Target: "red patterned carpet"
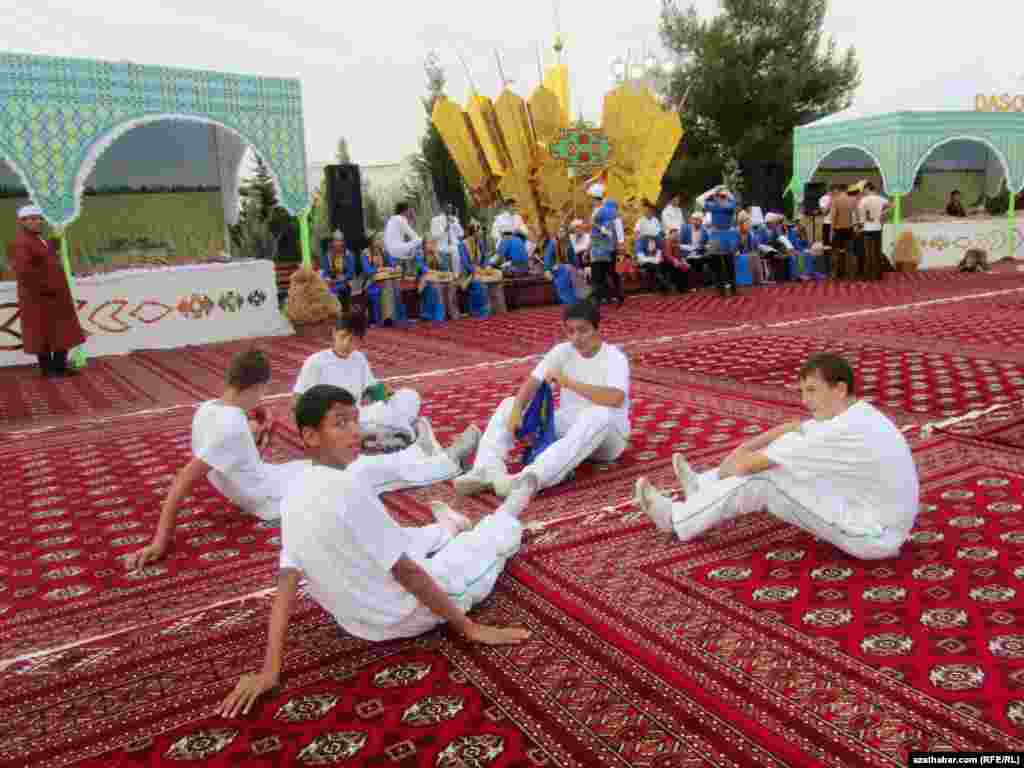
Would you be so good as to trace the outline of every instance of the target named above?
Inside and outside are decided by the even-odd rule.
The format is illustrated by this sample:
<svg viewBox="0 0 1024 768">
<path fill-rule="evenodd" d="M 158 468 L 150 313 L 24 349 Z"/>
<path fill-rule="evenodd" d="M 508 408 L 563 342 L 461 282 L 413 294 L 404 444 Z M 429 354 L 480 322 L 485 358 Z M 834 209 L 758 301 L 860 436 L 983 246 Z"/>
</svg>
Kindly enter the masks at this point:
<svg viewBox="0 0 1024 768">
<path fill-rule="evenodd" d="M 633 297 L 622 311 L 609 310 L 605 332 L 633 357 L 634 435 L 628 452 L 614 465 L 583 465 L 573 481 L 540 494 L 525 516 L 535 529 L 479 613 L 482 620 L 525 624 L 534 634 L 519 648 L 471 646 L 443 629 L 411 641 L 375 644 L 352 639 L 305 597 L 292 616 L 283 684 L 243 719 L 214 718 L 213 707 L 262 656 L 279 531 L 239 514 L 204 485 L 188 500 L 174 555 L 130 579 L 118 558 L 150 535 L 164 491 L 188 453 L 192 404 L 219 391 L 223 366 L 239 343 L 95 362 L 77 382 L 132 374 L 105 406 L 54 405 L 45 414 L 53 420 L 72 406 L 77 417 L 41 434 L 14 434 L 0 449 L 5 466 L 0 501 L 0 766 L 340 765 L 502 768 L 538 766 L 905 766 L 910 750 L 1024 750 L 1024 383 L 1013 319 L 1024 307 L 1024 275 L 961 276 L 946 272 L 892 277 L 883 283 L 777 286 L 728 303 L 708 296 Z M 686 546 L 658 532 L 628 502 L 637 475 L 672 486 L 671 452 L 682 449 L 700 466 L 712 466 L 741 439 L 801 413 L 793 378 L 804 355 L 821 348 L 840 350 L 853 361 L 869 395 L 901 424 L 920 426 L 991 405 L 1001 409 L 912 437 L 924 498 L 913 539 L 893 561 L 862 563 L 763 513 L 741 518 Z M 377 374 L 418 389 L 443 443 L 473 421 L 481 425 L 530 369 L 534 356 L 559 337 L 558 308 L 541 308 L 493 319 L 372 332 L 366 348 Z M 266 342 L 277 370 L 275 392 L 287 391 L 304 357 L 327 342 L 299 337 Z M 388 509 L 406 525 L 429 522 L 428 500 L 455 497 L 448 485 L 386 496 Z M 278 460 L 299 455 L 295 430 L 285 429 L 274 449 Z M 497 499 L 487 496 L 458 503 L 474 517 L 493 509 Z M 158 415 L 122 415 L 135 404 L 166 409 Z M 870 307 L 874 314 L 826 318 Z M 287 397 L 271 404 L 286 419 Z"/>
</svg>

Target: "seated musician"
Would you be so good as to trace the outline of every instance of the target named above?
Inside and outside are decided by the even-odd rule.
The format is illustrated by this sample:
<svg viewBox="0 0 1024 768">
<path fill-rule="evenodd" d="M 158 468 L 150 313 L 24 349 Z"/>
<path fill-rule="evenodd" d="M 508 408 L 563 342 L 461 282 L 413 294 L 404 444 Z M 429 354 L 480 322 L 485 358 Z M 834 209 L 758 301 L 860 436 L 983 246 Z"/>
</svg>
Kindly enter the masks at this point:
<svg viewBox="0 0 1024 768">
<path fill-rule="evenodd" d="M 515 276 L 522 276 L 529 273 L 529 258 L 526 246 L 526 236 L 520 231 L 506 227 L 502 232 L 502 238 L 498 248 L 498 262 L 504 270 Z"/>
<path fill-rule="evenodd" d="M 706 249 L 709 239 L 709 235 L 703 224 L 704 214 L 696 209 L 690 216 L 689 223 L 680 231 L 679 240 L 683 257 L 691 268 L 691 272 L 696 271 L 704 274 L 708 267 L 706 255 Z M 696 287 L 693 276 L 690 280 L 690 288 Z"/>
<path fill-rule="evenodd" d="M 739 244 L 738 253 L 747 255 L 753 285 L 761 285 L 764 281 L 764 267 L 761 253 L 758 247 L 763 243 L 763 238 L 757 231 L 753 229 L 751 216 L 739 218 Z"/>
<path fill-rule="evenodd" d="M 323 254 L 321 260 L 321 275 L 327 283 L 332 293 L 341 299 L 351 297 L 351 282 L 356 273 L 355 262 L 355 254 L 347 248 L 343 234 L 340 229 L 335 231 L 331 242 Z"/>
<path fill-rule="evenodd" d="M 794 254 L 792 245 L 787 236 L 787 231 L 783 214 L 773 212 L 766 215 L 766 230 L 761 249 L 766 267 L 766 281 L 786 281 L 792 278 L 789 272 L 789 256 Z"/>
<path fill-rule="evenodd" d="M 660 222 L 657 216 L 656 204 L 647 199 L 643 199 L 644 213 L 637 221 L 635 226 L 634 255 L 639 266 L 647 278 L 650 290 L 657 290 L 663 293 L 669 292 L 671 288 L 666 268 L 664 254 L 664 240 Z"/>
<path fill-rule="evenodd" d="M 574 304 L 582 298 L 578 289 L 582 288 L 582 274 L 578 266 L 577 258 L 572 239 L 569 235 L 567 230 L 564 226 L 559 229 L 557 237 L 549 238 L 544 253 L 544 271 L 549 276 L 553 283 L 559 303 L 569 305 Z"/>
<path fill-rule="evenodd" d="M 442 323 L 445 319 L 445 306 L 440 291 L 435 283 L 428 279 L 428 273 L 439 271 L 436 253 L 433 242 L 425 241 L 414 257 L 415 272 L 419 297 L 419 316 L 421 320 L 428 320 Z"/>
</svg>

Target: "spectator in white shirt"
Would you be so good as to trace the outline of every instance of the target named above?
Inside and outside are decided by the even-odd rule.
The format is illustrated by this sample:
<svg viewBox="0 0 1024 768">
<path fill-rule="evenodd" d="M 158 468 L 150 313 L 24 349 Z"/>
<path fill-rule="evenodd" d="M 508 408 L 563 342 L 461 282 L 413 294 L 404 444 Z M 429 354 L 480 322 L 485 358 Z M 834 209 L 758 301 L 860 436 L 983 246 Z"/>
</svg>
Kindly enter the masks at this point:
<svg viewBox="0 0 1024 768">
<path fill-rule="evenodd" d="M 404 261 L 414 259 L 417 250 L 422 246 L 423 240 L 411 226 L 415 219 L 415 212 L 408 203 L 400 202 L 395 206 L 395 214 L 390 217 L 385 227 L 384 240 L 386 255 L 393 260 Z"/>
<path fill-rule="evenodd" d="M 862 228 L 864 255 L 864 262 L 861 274 L 863 279 L 876 281 L 882 280 L 885 269 L 885 258 L 882 253 L 882 240 L 883 218 L 890 205 L 886 199 L 878 194 L 873 182 L 866 182 L 864 189 L 864 194 L 858 204 L 858 220 Z"/>
</svg>

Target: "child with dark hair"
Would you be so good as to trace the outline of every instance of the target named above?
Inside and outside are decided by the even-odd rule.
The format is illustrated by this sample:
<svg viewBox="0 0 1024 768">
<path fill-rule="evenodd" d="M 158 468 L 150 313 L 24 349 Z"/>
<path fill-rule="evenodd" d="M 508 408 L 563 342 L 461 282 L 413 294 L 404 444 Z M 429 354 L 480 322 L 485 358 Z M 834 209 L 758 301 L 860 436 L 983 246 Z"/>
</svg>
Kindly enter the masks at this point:
<svg viewBox="0 0 1024 768">
<path fill-rule="evenodd" d="M 894 558 L 908 538 L 919 509 L 919 483 L 916 467 L 905 437 L 892 421 L 868 402 L 856 400 L 854 372 L 845 358 L 824 352 L 810 357 L 798 372 L 802 400 L 813 418 L 786 423 L 737 447 L 718 468 L 697 475 L 680 453 L 673 456 L 673 465 L 686 500 L 674 503 L 643 478 L 637 480 L 635 501 L 663 532 L 674 532 L 682 541 L 690 541 L 722 521 L 764 509 L 779 519 L 803 529 L 858 559 Z"/>
<path fill-rule="evenodd" d="M 366 316 L 361 313 L 347 313 L 339 317 L 334 334 L 332 348 L 316 353 L 306 360 L 293 388 L 294 400 L 298 404 L 302 394 L 316 386 L 326 384 L 339 387 L 349 392 L 355 402 L 364 434 L 397 431 L 417 440 L 417 444 L 401 452 L 363 458 L 378 463 L 381 479 L 377 491 L 421 486 L 455 478 L 462 470 L 462 464 L 476 448 L 481 433 L 479 427 L 471 424 L 446 450 L 440 447 L 427 420 L 419 417 L 421 397 L 414 389 L 404 388 L 392 392 L 374 376 L 366 356 L 358 347 L 367 332 Z"/>
<path fill-rule="evenodd" d="M 510 494 L 517 478 L 522 478 L 521 492 L 527 494 L 559 484 L 587 458 L 608 463 L 619 458 L 628 445 L 630 429 L 629 414 L 629 361 L 620 349 L 603 341 L 599 332 L 600 312 L 598 305 L 590 300 L 567 306 L 563 313 L 564 330 L 568 340 L 552 348 L 523 383 L 515 396 L 506 398 L 493 415 L 481 440 L 471 470 L 455 480 L 455 490 L 462 495 L 471 495 L 492 488 L 499 497 Z M 522 417 L 545 381 L 560 388 L 560 404 L 554 415 L 556 440 L 517 476 L 508 475 L 505 462 L 516 442 L 515 436 L 522 423 Z"/>
<path fill-rule="evenodd" d="M 508 559 L 518 551 L 522 536 L 521 515 L 526 506 L 510 499 L 470 530 L 461 530 L 438 540 L 431 526 L 407 529 L 397 525 L 377 498 L 357 459 L 361 444 L 358 409 L 348 391 L 329 385 L 317 385 L 305 392 L 296 405 L 296 422 L 311 462 L 297 479 L 283 504 L 282 545 L 278 586 L 270 616 L 266 651 L 261 671 L 243 676 L 221 705 L 218 714 L 228 717 L 247 713 L 258 698 L 278 684 L 282 670 L 289 615 L 302 577 L 309 594 L 351 635 L 375 642 L 417 636 L 445 623 L 467 640 L 489 645 L 519 644 L 531 636 L 526 628 L 489 626 L 472 621 L 466 613 L 490 595 Z M 435 502 L 445 512 L 438 521 L 462 517 Z"/>
<path fill-rule="evenodd" d="M 277 519 L 280 515 L 280 503 L 289 482 L 303 466 L 302 460 L 273 465 L 262 460 L 258 444 L 262 441 L 248 415 L 259 406 L 271 377 L 271 367 L 264 353 L 258 349 L 252 348 L 236 355 L 231 362 L 226 378 L 226 389 L 220 398 L 200 404 L 192 423 L 192 458 L 179 472 L 163 504 L 157 530 L 151 543 L 128 556 L 126 561 L 129 571 L 161 558 L 172 544 L 178 507 L 204 475 L 220 493 L 248 513 L 265 520 Z"/>
</svg>

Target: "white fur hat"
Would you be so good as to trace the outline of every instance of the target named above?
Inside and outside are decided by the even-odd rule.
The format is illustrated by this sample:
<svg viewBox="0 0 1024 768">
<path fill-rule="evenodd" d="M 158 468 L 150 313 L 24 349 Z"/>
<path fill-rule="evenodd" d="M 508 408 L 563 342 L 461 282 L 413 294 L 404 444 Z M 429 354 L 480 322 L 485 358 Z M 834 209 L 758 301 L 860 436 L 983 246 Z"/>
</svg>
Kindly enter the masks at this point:
<svg viewBox="0 0 1024 768">
<path fill-rule="evenodd" d="M 42 217 L 43 214 L 41 208 L 35 205 L 27 205 L 18 209 L 17 214 L 18 220 L 35 216 Z"/>
</svg>

